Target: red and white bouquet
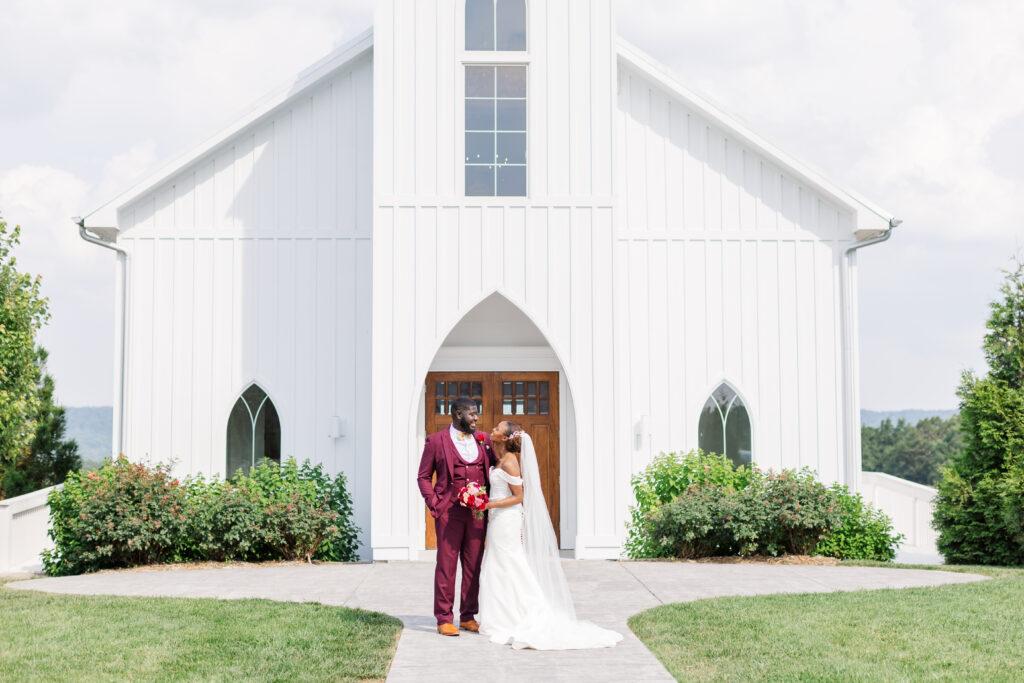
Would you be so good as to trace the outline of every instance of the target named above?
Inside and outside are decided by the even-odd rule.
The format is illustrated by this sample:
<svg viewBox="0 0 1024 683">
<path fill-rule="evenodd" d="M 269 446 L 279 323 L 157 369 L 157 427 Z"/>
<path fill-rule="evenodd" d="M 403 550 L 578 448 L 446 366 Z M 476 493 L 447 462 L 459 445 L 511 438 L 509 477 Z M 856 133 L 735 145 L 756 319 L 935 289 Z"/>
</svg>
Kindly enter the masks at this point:
<svg viewBox="0 0 1024 683">
<path fill-rule="evenodd" d="M 472 510 L 476 519 L 483 519 L 486 505 L 488 501 L 488 497 L 486 493 L 486 487 L 473 482 L 469 482 L 467 486 L 461 488 L 458 497 L 460 504 Z"/>
</svg>

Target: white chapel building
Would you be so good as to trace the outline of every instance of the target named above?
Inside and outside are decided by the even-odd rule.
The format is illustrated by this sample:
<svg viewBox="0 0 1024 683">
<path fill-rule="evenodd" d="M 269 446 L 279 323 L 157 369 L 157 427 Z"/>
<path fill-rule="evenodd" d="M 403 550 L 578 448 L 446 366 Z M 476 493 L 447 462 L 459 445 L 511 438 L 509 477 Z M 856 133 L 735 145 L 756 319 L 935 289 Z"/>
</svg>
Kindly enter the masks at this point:
<svg viewBox="0 0 1024 683">
<path fill-rule="evenodd" d="M 373 27 L 264 99 L 241 120 L 78 222 L 84 239 L 118 251 L 114 448 L 134 460 L 173 462 L 177 472 L 226 475 L 264 459 L 307 458 L 349 478 L 365 559 L 415 559 L 434 539 L 414 480 L 426 433 L 447 426 L 449 400 L 466 393 L 479 401 L 482 429 L 509 418 L 533 432 L 542 461 L 545 490 L 562 547 L 582 558 L 617 557 L 621 552 L 632 496 L 629 478 L 660 452 L 702 448 L 766 468 L 811 467 L 823 480 L 859 486 L 860 446 L 856 248 L 886 240 L 899 220 L 769 143 L 727 113 L 685 88 L 671 73 L 616 35 L 611 0 L 380 0 Z"/>
</svg>

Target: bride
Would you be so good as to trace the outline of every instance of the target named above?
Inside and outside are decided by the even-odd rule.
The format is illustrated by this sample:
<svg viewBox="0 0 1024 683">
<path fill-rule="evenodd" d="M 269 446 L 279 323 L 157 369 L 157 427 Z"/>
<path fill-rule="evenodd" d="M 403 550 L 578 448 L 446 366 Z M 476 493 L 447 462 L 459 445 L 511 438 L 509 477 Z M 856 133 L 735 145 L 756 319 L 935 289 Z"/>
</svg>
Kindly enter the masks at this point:
<svg viewBox="0 0 1024 683">
<path fill-rule="evenodd" d="M 578 621 L 560 560 L 554 533 L 540 484 L 540 475 L 535 448 L 530 437 L 515 423 L 504 421 L 496 426 L 490 436 L 499 462 L 490 472 L 489 519 L 480 578 L 479 611 L 480 632 L 489 636 L 492 642 L 511 645 L 516 649 L 559 650 L 611 647 L 622 639 L 621 635 L 586 621 Z M 516 453 L 520 454 L 521 463 L 517 463 Z"/>
</svg>

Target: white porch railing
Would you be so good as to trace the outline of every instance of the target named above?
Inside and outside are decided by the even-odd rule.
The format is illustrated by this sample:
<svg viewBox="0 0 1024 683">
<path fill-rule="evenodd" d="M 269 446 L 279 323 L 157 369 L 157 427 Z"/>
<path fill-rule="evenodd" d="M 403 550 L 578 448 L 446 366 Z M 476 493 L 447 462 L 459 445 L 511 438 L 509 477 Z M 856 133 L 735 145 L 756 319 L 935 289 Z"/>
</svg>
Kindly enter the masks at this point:
<svg viewBox="0 0 1024 683">
<path fill-rule="evenodd" d="M 0 501 L 0 573 L 31 571 L 39 571 L 42 566 L 41 554 L 43 550 L 52 548 L 54 544 L 48 539 L 49 511 L 47 500 L 48 495 L 56 486 Z"/>
<path fill-rule="evenodd" d="M 886 513 L 892 518 L 895 531 L 904 534 L 905 538 L 900 547 L 897 559 L 901 561 L 937 562 L 942 560 L 936 545 L 937 533 L 931 526 L 934 510 L 934 500 L 936 489 L 882 473 L 862 471 L 861 492 L 865 500 Z"/>
</svg>

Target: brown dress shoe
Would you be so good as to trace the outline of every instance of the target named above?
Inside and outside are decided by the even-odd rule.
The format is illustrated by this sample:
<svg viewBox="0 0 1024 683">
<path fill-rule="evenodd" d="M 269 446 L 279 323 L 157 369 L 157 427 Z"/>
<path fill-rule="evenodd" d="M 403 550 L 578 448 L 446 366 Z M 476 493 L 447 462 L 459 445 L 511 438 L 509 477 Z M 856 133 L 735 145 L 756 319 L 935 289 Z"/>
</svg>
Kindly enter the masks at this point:
<svg viewBox="0 0 1024 683">
<path fill-rule="evenodd" d="M 440 634 L 446 636 L 459 636 L 459 630 L 451 623 L 442 623 L 437 626 L 437 629 Z"/>
<path fill-rule="evenodd" d="M 479 624 L 474 620 L 460 622 L 460 629 L 476 633 L 479 632 Z"/>
</svg>

